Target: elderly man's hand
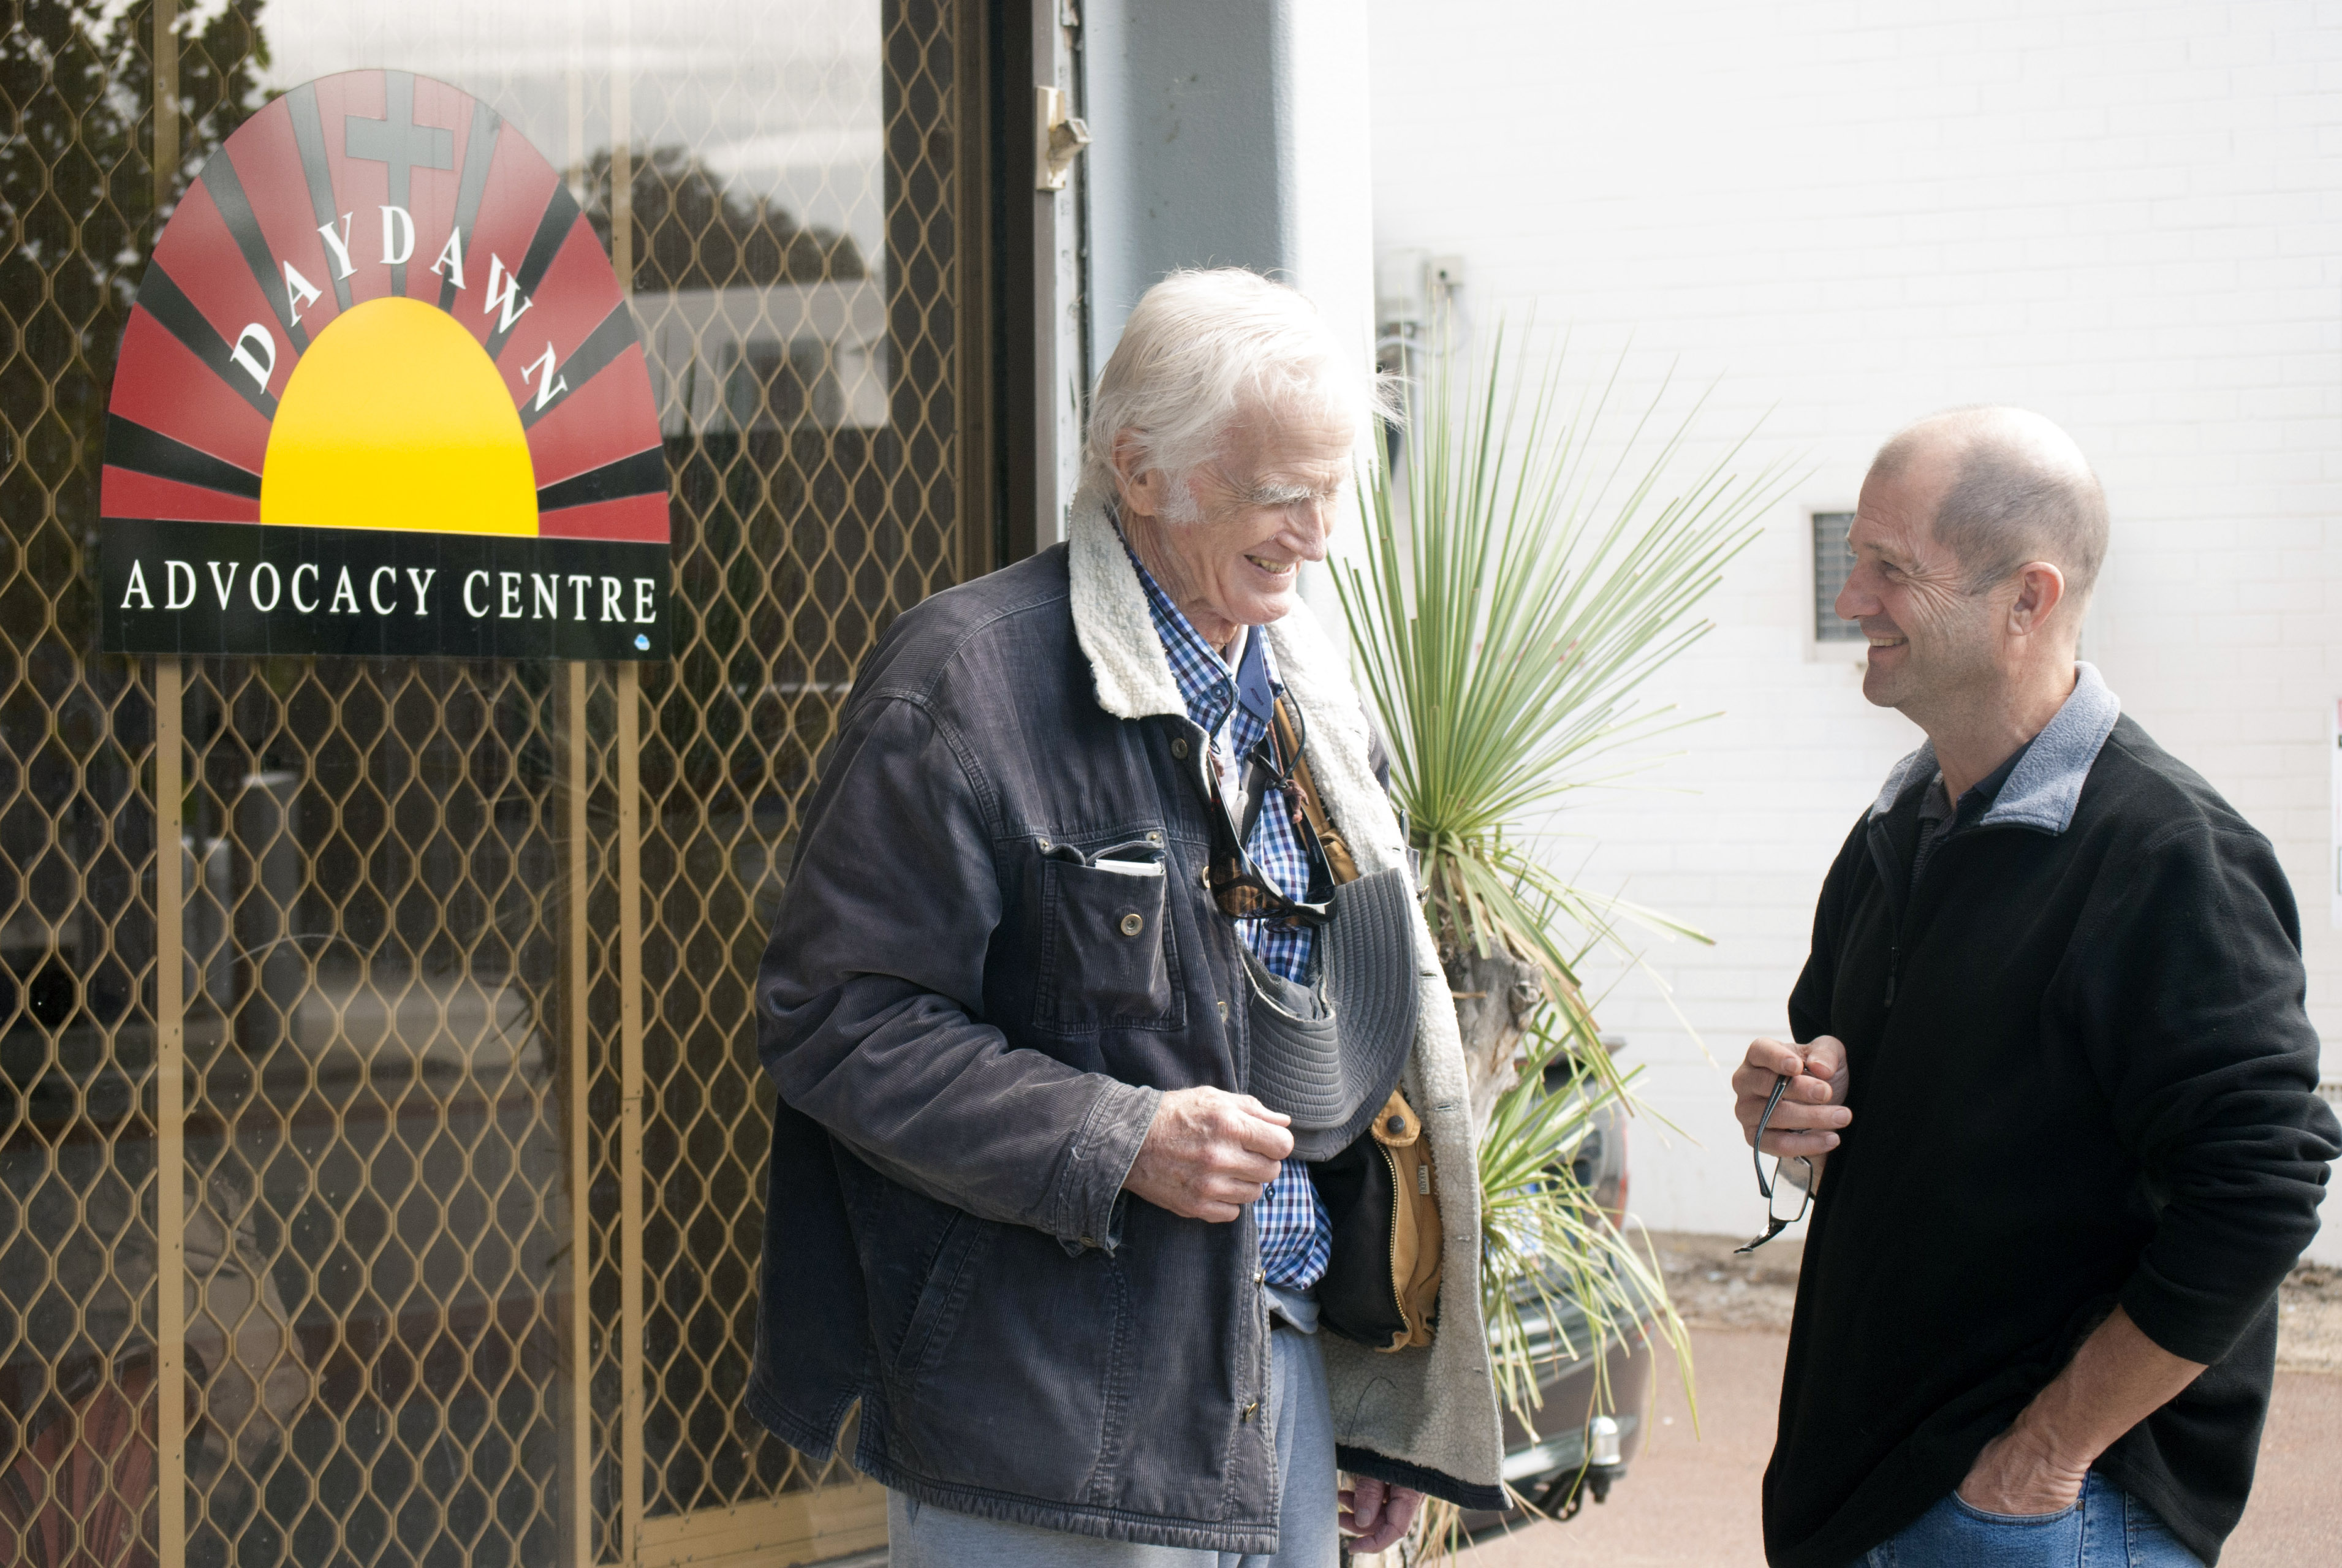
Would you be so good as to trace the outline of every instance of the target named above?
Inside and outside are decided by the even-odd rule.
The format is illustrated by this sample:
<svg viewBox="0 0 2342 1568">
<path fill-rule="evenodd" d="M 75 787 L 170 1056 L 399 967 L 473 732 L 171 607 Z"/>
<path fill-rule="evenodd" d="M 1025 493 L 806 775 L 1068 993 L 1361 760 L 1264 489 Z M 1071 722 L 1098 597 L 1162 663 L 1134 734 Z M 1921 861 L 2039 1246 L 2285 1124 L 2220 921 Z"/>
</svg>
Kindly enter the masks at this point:
<svg viewBox="0 0 2342 1568">
<path fill-rule="evenodd" d="M 1730 1080 L 1736 1094 L 1736 1112 L 1746 1139 L 1755 1143 L 1756 1129 L 1778 1077 L 1792 1078 L 1767 1127 L 1762 1151 L 1785 1158 L 1803 1156 L 1818 1162 L 1840 1143 L 1838 1131 L 1851 1123 L 1851 1112 L 1844 1104 L 1848 1084 L 1845 1045 L 1834 1036 L 1823 1035 L 1802 1046 L 1768 1039 L 1755 1040 Z"/>
<path fill-rule="evenodd" d="M 1340 1530 L 1351 1537 L 1347 1543 L 1351 1553 L 1361 1554 L 1383 1552 L 1402 1537 L 1412 1525 L 1423 1500 L 1422 1493 L 1369 1477 L 1353 1477 L 1348 1486 L 1340 1492 Z"/>
<path fill-rule="evenodd" d="M 1166 1093 L 1124 1183 L 1126 1191 L 1174 1213 L 1216 1223 L 1234 1222 L 1272 1180 L 1294 1146 L 1286 1115 L 1270 1111 L 1255 1098 L 1205 1086 Z"/>
</svg>

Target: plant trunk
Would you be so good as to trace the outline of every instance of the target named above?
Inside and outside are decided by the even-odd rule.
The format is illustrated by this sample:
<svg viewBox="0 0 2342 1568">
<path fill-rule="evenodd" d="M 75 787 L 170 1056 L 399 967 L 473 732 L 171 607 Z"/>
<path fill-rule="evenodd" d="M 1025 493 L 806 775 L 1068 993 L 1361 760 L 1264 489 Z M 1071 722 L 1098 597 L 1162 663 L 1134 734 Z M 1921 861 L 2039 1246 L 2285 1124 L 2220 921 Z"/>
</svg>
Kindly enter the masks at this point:
<svg viewBox="0 0 2342 1568">
<path fill-rule="evenodd" d="M 1526 1025 L 1545 993 L 1539 967 L 1496 946 L 1484 955 L 1468 944 L 1442 944 L 1441 956 L 1456 1014 L 1466 1066 L 1474 1137 L 1477 1143 L 1499 1097 L 1517 1082 Z"/>
</svg>

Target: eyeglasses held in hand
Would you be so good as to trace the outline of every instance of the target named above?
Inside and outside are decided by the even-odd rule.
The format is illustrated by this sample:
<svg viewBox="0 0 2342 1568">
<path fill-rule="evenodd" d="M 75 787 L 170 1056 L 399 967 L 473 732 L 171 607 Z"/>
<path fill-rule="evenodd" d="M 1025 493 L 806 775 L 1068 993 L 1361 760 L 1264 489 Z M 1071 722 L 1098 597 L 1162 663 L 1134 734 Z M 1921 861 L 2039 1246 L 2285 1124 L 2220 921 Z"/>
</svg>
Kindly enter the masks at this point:
<svg viewBox="0 0 2342 1568">
<path fill-rule="evenodd" d="M 1790 1083 L 1789 1075 L 1778 1075 L 1756 1129 L 1752 1154 L 1759 1190 L 1768 1205 L 1767 1225 L 1764 1234 L 1736 1249 L 1735 1255 L 1746 1255 L 1778 1235 L 1782 1231 L 1802 1220 L 1810 1207 L 1817 1181 L 1813 1161 L 1804 1156 L 1792 1157 L 1806 1168 L 1803 1185 L 1783 1179 L 1782 1167 L 1787 1162 L 1777 1156 L 1772 1174 L 1768 1176 L 1761 1146 L 1765 1133 Z M 1789 1206 L 1788 1191 L 1797 1194 L 1793 1211 L 1784 1215 L 1783 1209 Z"/>
</svg>

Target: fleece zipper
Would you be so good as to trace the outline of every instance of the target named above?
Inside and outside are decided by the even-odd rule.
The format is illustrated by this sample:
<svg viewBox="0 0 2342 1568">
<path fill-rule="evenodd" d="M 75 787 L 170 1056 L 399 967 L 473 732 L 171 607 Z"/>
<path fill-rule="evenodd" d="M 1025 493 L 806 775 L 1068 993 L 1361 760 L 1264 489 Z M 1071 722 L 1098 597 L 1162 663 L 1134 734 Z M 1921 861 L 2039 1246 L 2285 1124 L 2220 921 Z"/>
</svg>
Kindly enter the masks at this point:
<svg viewBox="0 0 2342 1568">
<path fill-rule="evenodd" d="M 1866 836 L 1873 864 L 1889 900 L 1891 926 L 1889 961 L 1882 1003 L 1890 1013 L 1895 1004 L 1898 986 L 1901 960 L 1911 945 L 1911 919 L 1916 904 L 1916 889 L 1909 882 L 1908 866 L 1903 864 L 1883 817 L 1874 817 Z M 1937 869 L 1945 854 L 1981 834 L 2023 827 L 2023 824 L 1980 822 L 1939 842 L 1929 855 L 1929 869 Z"/>
</svg>

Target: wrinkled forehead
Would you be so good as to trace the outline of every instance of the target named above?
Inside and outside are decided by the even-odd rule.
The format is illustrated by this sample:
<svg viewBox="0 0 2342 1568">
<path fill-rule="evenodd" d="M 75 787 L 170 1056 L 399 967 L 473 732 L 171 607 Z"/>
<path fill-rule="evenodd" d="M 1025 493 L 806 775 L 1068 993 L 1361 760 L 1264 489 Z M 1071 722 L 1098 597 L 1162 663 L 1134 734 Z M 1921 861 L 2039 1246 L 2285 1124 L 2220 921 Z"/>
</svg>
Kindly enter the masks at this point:
<svg viewBox="0 0 2342 1568">
<path fill-rule="evenodd" d="M 1326 404 L 1288 404 L 1279 409 L 1253 404 L 1229 422 L 1216 444 L 1215 467 L 1226 484 L 1258 499 L 1296 500 L 1336 492 L 1349 479 L 1356 459 L 1356 422 L 1349 410 Z"/>
<path fill-rule="evenodd" d="M 1897 466 L 1874 468 L 1865 480 L 1848 540 L 1857 553 L 1867 549 L 1913 560 L 1936 555 L 1947 550 L 1935 536 L 1934 521 L 1957 475 L 1956 464 L 1927 454 Z"/>
</svg>

